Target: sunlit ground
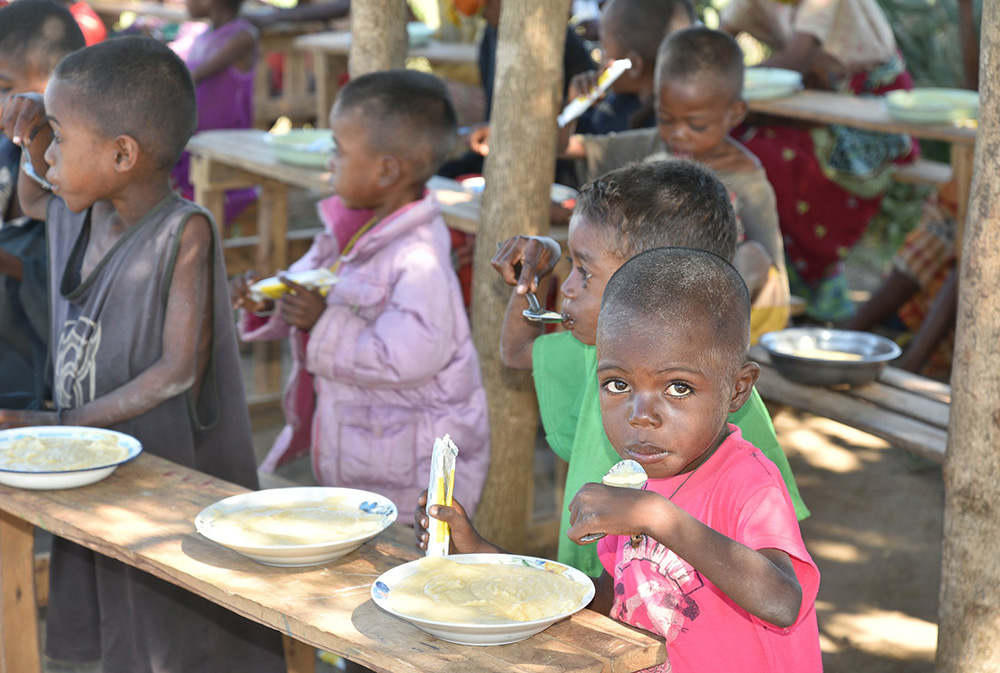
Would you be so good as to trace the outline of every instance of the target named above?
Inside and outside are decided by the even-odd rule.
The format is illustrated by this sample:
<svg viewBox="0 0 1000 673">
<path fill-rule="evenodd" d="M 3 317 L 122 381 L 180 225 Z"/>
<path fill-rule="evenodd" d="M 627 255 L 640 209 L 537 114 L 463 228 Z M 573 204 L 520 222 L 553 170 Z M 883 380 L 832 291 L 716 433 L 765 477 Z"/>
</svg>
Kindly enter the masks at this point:
<svg viewBox="0 0 1000 673">
<path fill-rule="evenodd" d="M 832 673 L 932 672 L 937 638 L 936 612 L 939 583 L 943 495 L 940 470 L 888 446 L 884 441 L 826 419 L 785 411 L 775 415 L 775 428 L 792 464 L 802 495 L 814 515 L 802 523 L 804 539 L 823 576 L 817 604 L 825 672 Z"/>
</svg>

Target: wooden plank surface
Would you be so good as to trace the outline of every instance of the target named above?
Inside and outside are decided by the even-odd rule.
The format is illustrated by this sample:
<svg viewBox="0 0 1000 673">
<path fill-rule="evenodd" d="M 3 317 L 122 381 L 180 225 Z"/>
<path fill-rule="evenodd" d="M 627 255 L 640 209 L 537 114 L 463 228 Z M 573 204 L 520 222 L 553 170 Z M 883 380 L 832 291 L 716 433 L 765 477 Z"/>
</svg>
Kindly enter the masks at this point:
<svg viewBox="0 0 1000 673">
<path fill-rule="evenodd" d="M 209 179 L 227 188 L 257 184 L 263 179 L 273 180 L 284 185 L 316 190 L 324 194 L 332 194 L 329 171 L 291 165 L 279 162 L 271 149 L 264 141 L 265 133 L 259 130 L 217 130 L 201 132 L 192 137 L 187 146 L 189 151 L 218 165 L 239 171 L 242 175 L 230 172 L 225 178 L 225 186 L 220 183 L 224 180 L 219 171 L 214 171 Z M 463 191 L 459 182 L 434 175 L 428 182 L 428 188 L 435 192 L 442 206 L 442 216 L 448 226 L 469 233 L 475 233 L 478 229 L 480 202 L 479 196 Z M 197 177 L 192 167 L 192 178 Z"/>
<path fill-rule="evenodd" d="M 917 138 L 939 140 L 970 147 L 975 144 L 976 128 L 943 124 L 925 124 L 900 121 L 891 117 L 883 100 L 878 97 L 862 97 L 825 91 L 805 90 L 786 97 L 762 100 L 748 100 L 749 107 L 752 112 L 824 124 L 840 124 L 856 128 L 889 133 L 907 133 Z"/>
<path fill-rule="evenodd" d="M 662 660 L 666 651 L 661 641 L 587 610 L 520 644 L 482 648 L 456 645 L 440 641 L 379 610 L 370 599 L 370 585 L 383 571 L 419 556 L 415 549 L 392 542 L 413 534 L 398 523 L 393 535 L 380 535 L 347 557 L 324 565 L 304 568 L 277 568 L 257 564 L 196 534 L 193 518 L 206 506 L 245 489 L 144 453 L 107 479 L 89 487 L 57 491 L 31 491 L 0 487 L 0 510 L 52 532 L 151 573 L 301 641 L 381 671 L 530 671 L 557 673 L 567 671 L 628 671 L 650 666 Z M 31 571 L 30 548 L 24 559 Z"/>
<path fill-rule="evenodd" d="M 882 375 L 879 380 L 866 386 L 844 390 L 800 384 L 784 378 L 773 367 L 765 351 L 758 346 L 751 349 L 751 358 L 760 364 L 761 372 L 756 387 L 762 399 L 819 415 L 883 438 L 891 444 L 937 463 L 943 463 L 947 442 L 948 405 L 931 395 L 919 394 L 912 378 Z M 898 388 L 888 381 L 903 381 L 909 388 Z"/>
</svg>

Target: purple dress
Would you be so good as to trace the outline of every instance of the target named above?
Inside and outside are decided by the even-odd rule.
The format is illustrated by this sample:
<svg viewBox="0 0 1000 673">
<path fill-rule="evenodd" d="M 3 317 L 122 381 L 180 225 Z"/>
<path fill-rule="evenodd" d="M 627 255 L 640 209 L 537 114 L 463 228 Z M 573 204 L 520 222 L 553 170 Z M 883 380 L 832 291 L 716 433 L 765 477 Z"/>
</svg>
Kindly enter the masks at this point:
<svg viewBox="0 0 1000 673">
<path fill-rule="evenodd" d="M 196 88 L 198 121 L 197 131 L 220 129 L 244 129 L 253 127 L 254 78 L 258 56 L 255 48 L 252 67 L 246 72 L 232 65 L 199 83 Z M 240 32 L 249 32 L 257 40 L 259 31 L 246 20 L 239 18 L 213 29 L 206 24 L 203 30 L 183 31 L 181 36 L 170 45 L 172 50 L 180 56 L 192 71 L 218 53 Z M 256 199 L 256 188 L 226 191 L 225 200 L 225 224 L 229 224 Z M 172 174 L 177 188 L 185 198 L 193 199 L 193 188 L 189 180 L 189 154 L 185 151 Z"/>
</svg>

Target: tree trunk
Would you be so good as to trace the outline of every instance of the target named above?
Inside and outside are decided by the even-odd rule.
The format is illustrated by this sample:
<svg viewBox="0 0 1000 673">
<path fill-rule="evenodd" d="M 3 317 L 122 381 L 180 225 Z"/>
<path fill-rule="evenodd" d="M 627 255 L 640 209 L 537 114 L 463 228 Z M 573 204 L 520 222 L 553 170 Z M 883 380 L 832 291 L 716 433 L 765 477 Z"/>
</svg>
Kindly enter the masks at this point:
<svg viewBox="0 0 1000 673">
<path fill-rule="evenodd" d="M 994 673 L 1000 669 L 1000 559 L 996 542 L 1000 529 L 1000 138 L 998 134 L 1000 97 L 1000 2 L 983 3 L 980 97 L 980 122 L 975 151 L 974 174 L 962 253 L 957 334 L 952 378 L 953 392 L 947 454 L 944 469 L 945 513 L 937 661 L 938 673 Z"/>
<path fill-rule="evenodd" d="M 501 14 L 491 124 L 490 152 L 485 167 L 486 182 L 474 261 L 472 323 L 488 398 L 492 437 L 491 468 L 477 516 L 477 525 L 486 538 L 512 551 L 525 548 L 526 528 L 531 510 L 533 454 L 538 424 L 538 412 L 530 374 L 507 369 L 500 361 L 498 344 L 502 321 L 511 290 L 488 264 L 500 241 L 518 234 L 546 234 L 549 226 L 549 194 L 554 172 L 557 132 L 555 121 L 561 100 L 564 41 L 570 0 L 505 0 Z"/>
<path fill-rule="evenodd" d="M 352 3 L 350 15 L 351 23 L 351 41 L 348 70 L 351 79 L 375 71 L 404 68 L 408 44 L 406 32 L 407 12 L 405 0 L 364 0 Z"/>
</svg>

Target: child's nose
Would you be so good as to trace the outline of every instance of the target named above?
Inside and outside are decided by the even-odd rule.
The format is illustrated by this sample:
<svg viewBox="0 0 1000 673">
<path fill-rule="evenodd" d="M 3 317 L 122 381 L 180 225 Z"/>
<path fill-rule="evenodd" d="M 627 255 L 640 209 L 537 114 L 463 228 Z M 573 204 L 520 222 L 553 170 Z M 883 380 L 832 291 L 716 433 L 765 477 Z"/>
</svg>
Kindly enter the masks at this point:
<svg viewBox="0 0 1000 673">
<path fill-rule="evenodd" d="M 637 394 L 633 397 L 630 410 L 629 419 L 630 424 L 640 427 L 649 426 L 659 426 L 660 422 L 660 418 L 656 403 L 655 396 L 647 394 Z"/>
<path fill-rule="evenodd" d="M 574 280 L 578 272 L 574 269 L 567 277 L 565 281 L 561 285 L 560 290 L 565 297 L 572 299 L 577 296 L 577 287 Z"/>
</svg>

